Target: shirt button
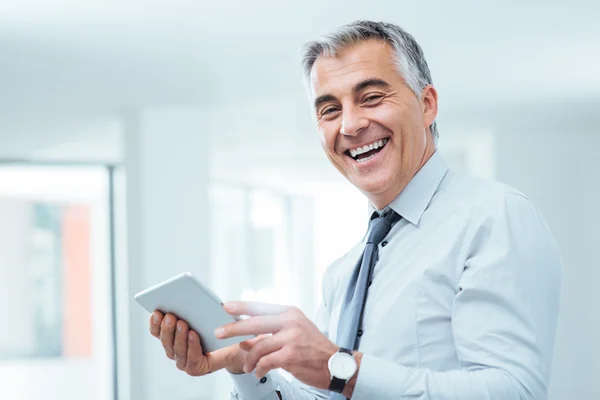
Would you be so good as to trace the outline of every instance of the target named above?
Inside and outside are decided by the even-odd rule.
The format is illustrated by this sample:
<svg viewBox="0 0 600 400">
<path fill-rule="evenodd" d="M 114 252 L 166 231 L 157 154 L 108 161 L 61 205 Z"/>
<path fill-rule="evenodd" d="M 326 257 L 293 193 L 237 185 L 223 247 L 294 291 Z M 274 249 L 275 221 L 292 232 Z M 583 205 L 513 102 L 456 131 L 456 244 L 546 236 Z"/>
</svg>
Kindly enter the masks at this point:
<svg viewBox="0 0 600 400">
<path fill-rule="evenodd" d="M 387 241 L 383 241 L 381 244 L 382 247 L 384 247 L 389 243 Z"/>
<path fill-rule="evenodd" d="M 260 383 L 263 384 L 267 382 L 267 377 L 265 377 L 267 376 L 263 377 L 260 379 Z"/>
<path fill-rule="evenodd" d="M 358 330 L 357 335 L 359 337 L 361 337 L 363 334 L 363 330 Z"/>
</svg>

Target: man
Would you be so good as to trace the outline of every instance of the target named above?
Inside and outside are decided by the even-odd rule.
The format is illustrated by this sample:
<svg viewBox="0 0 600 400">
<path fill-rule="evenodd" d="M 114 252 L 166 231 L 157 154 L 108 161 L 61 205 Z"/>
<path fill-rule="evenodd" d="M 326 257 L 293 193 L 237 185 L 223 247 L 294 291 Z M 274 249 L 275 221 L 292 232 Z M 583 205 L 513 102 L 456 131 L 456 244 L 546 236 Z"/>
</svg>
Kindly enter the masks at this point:
<svg viewBox="0 0 600 400">
<path fill-rule="evenodd" d="M 189 331 L 184 321 L 155 312 L 149 325 L 179 369 L 197 377 L 226 367 L 235 383 L 232 397 L 249 400 L 350 398 L 355 399 L 503 399 L 546 399 L 555 337 L 562 270 L 559 251 L 540 213 L 525 195 L 503 184 L 474 179 L 451 172 L 436 150 L 438 100 L 422 50 L 411 36 L 393 24 L 358 21 L 306 46 L 303 64 L 322 146 L 333 165 L 367 197 L 374 211 L 366 238 L 326 270 L 323 286 L 323 300 L 314 324 L 294 307 L 239 302 L 224 305 L 232 315 L 251 316 L 215 331 L 216 336 L 260 335 L 255 339 L 203 356 L 197 333 Z M 283 368 L 297 378 L 289 382 L 272 369 Z"/>
</svg>

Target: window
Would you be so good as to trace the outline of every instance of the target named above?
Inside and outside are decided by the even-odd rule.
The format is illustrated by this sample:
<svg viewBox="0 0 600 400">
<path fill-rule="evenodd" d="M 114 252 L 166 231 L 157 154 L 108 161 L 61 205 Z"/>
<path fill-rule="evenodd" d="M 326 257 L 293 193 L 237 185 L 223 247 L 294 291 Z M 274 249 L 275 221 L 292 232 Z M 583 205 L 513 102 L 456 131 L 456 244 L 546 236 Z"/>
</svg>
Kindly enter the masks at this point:
<svg viewBox="0 0 600 400">
<path fill-rule="evenodd" d="M 0 301 L 3 306 L 3 320 L 13 328 L 0 330 L 0 374 L 3 378 L 3 398 L 24 400 L 46 398 L 75 399 L 83 398 L 105 400 L 113 398 L 112 329 L 109 229 L 109 171 L 102 167 L 69 167 L 24 165 L 16 166 L 0 166 Z"/>
<path fill-rule="evenodd" d="M 282 303 L 295 302 L 287 289 L 290 284 L 288 217 L 286 206 L 287 197 L 266 190 L 222 185 L 212 185 L 210 192 L 211 216 L 211 235 L 212 279 L 215 290 L 225 299 L 257 300 Z"/>
</svg>

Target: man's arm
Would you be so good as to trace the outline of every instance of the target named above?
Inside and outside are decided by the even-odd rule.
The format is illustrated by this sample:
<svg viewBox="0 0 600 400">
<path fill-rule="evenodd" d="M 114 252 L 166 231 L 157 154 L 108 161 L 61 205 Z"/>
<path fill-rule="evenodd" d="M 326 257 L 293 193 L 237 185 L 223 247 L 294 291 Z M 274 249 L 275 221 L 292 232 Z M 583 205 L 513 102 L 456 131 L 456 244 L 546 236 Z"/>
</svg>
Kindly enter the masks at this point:
<svg viewBox="0 0 600 400">
<path fill-rule="evenodd" d="M 461 368 L 456 370 L 439 372 L 423 368 L 410 368 L 366 354 L 362 356 L 355 385 L 345 394 L 353 399 L 390 399 L 481 400 L 488 399 L 509 400 L 546 398 L 558 315 L 562 268 L 558 249 L 543 219 L 528 199 L 516 194 L 510 194 L 503 201 L 500 214 L 483 217 L 473 237 L 464 271 L 459 283 L 459 291 L 454 300 L 452 320 L 455 345 Z"/>
</svg>

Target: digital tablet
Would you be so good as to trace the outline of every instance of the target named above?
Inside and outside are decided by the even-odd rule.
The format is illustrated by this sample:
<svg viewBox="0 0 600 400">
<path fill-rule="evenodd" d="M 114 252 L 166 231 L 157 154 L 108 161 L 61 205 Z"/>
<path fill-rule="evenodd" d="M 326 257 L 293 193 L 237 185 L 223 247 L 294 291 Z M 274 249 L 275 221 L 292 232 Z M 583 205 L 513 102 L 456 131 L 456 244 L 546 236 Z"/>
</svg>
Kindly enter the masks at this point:
<svg viewBox="0 0 600 400">
<path fill-rule="evenodd" d="M 134 299 L 149 312 L 153 313 L 156 309 L 164 314 L 172 313 L 179 319 L 186 321 L 190 329 L 195 331 L 199 334 L 204 354 L 244 341 L 253 337 L 251 336 L 242 336 L 225 339 L 219 339 L 214 336 L 214 330 L 218 327 L 240 319 L 229 314 L 224 310 L 222 301 L 209 289 L 190 273 L 185 272 L 147 289 L 135 295 Z"/>
</svg>

